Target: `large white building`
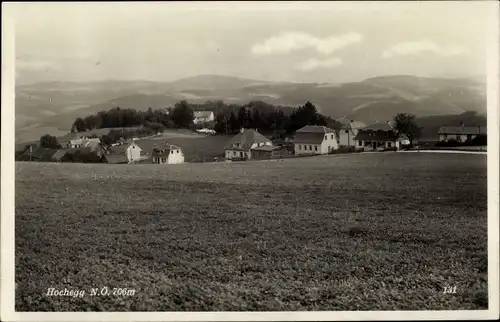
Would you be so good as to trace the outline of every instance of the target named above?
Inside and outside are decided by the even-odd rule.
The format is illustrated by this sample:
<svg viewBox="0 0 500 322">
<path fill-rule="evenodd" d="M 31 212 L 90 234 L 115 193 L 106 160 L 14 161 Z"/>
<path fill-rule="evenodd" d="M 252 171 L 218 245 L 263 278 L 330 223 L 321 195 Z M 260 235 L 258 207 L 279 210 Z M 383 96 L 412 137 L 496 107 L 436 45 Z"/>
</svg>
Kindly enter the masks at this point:
<svg viewBox="0 0 500 322">
<path fill-rule="evenodd" d="M 339 138 L 337 132 L 334 130 L 324 126 L 308 125 L 296 131 L 294 142 L 294 147 L 295 155 L 320 154 L 327 154 L 339 148 Z"/>
</svg>

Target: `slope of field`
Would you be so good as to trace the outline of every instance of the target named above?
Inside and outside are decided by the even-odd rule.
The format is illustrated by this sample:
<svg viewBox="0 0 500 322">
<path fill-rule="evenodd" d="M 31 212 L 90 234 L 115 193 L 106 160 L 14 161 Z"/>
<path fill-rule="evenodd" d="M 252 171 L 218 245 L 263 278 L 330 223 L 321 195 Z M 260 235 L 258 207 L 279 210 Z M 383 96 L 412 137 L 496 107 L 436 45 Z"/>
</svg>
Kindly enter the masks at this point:
<svg viewBox="0 0 500 322">
<path fill-rule="evenodd" d="M 275 310 L 402 310 L 487 309 L 487 263 L 486 156 L 401 153 L 381 153 L 290 159 L 283 162 L 263 162 L 186 164 L 167 166 L 131 165 L 46 164 L 16 163 L 16 311 L 48 310 L 53 311 L 82 310 L 136 311 Z M 89 296 L 90 289 L 102 287 L 135 289 L 134 296 Z M 49 287 L 85 290 L 87 294 L 81 298 L 53 297 L 45 295 Z M 456 294 L 443 294 L 444 286 L 457 286 Z"/>
</svg>

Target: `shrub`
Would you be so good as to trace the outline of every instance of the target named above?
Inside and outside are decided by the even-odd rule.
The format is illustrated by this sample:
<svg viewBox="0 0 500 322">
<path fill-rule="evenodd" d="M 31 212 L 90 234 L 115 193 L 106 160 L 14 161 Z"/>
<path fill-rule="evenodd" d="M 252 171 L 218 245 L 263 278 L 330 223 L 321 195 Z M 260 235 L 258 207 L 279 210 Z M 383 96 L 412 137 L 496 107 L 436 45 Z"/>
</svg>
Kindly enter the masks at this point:
<svg viewBox="0 0 500 322">
<path fill-rule="evenodd" d="M 458 141 L 454 139 L 450 139 L 447 141 L 441 141 L 436 143 L 435 146 L 442 147 L 456 147 L 461 145 L 462 144 Z"/>
<path fill-rule="evenodd" d="M 485 135 L 478 135 L 473 139 L 467 142 L 466 141 L 466 145 L 471 146 L 482 146 L 487 145 L 487 136 Z"/>
</svg>

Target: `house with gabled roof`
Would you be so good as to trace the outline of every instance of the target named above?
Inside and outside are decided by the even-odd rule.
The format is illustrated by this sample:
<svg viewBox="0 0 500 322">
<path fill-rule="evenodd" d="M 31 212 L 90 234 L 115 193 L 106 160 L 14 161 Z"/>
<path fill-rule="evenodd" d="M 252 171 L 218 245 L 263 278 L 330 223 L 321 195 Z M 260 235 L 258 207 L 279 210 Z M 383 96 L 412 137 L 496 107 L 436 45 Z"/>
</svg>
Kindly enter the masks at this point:
<svg viewBox="0 0 500 322">
<path fill-rule="evenodd" d="M 225 158 L 228 160 L 236 160 L 240 159 L 242 160 L 251 159 L 252 157 L 251 149 L 256 148 L 262 146 L 271 146 L 273 145 L 271 140 L 261 134 L 257 130 L 251 129 L 241 129 L 239 133 L 232 138 L 225 146 Z"/>
<path fill-rule="evenodd" d="M 440 138 L 440 141 L 447 141 L 451 139 L 455 140 L 462 143 L 468 141 L 472 140 L 478 136 L 483 135 L 487 135 L 487 126 L 465 126 L 463 121 L 460 126 L 444 126 L 439 129 L 438 134 Z"/>
<path fill-rule="evenodd" d="M 17 157 L 17 161 L 31 161 L 48 162 L 52 161 L 52 157 L 57 151 L 57 149 L 48 148 L 32 144 L 34 145 L 29 145 L 25 151 Z"/>
<path fill-rule="evenodd" d="M 177 164 L 184 163 L 184 154 L 181 148 L 175 145 L 167 144 L 168 145 L 153 148 L 152 153 L 152 164 Z"/>
<path fill-rule="evenodd" d="M 339 148 L 339 140 L 338 133 L 334 130 L 324 126 L 312 125 L 307 125 L 296 131 L 294 141 L 294 147 L 295 155 L 327 154 Z"/>
<path fill-rule="evenodd" d="M 365 150 L 366 151 L 370 151 L 390 149 L 399 149 L 401 146 L 401 141 L 405 138 L 400 138 L 393 126 L 392 122 L 375 122 L 359 130 L 358 133 L 354 139 L 355 141 L 356 148 Z"/>
<path fill-rule="evenodd" d="M 362 128 L 366 127 L 366 124 L 362 123 L 363 122 L 357 121 L 351 120 L 351 121 L 341 127 L 339 131 L 339 147 L 355 147 L 356 143 L 355 138 L 358 133 Z"/>
</svg>

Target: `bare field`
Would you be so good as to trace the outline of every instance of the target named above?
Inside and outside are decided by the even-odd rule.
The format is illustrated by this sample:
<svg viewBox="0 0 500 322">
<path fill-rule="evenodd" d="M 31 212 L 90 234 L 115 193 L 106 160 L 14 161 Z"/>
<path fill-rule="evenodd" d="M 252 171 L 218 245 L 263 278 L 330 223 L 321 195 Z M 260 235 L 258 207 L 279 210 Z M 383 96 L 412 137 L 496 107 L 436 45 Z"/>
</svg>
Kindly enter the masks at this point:
<svg viewBox="0 0 500 322">
<path fill-rule="evenodd" d="M 98 311 L 315 310 L 410 310 L 485 309 L 487 305 L 487 264 L 486 155 L 374 153 L 290 159 L 280 162 L 212 163 L 162 166 L 154 165 L 132 165 L 29 163 L 16 163 L 16 311 Z M 132 288 L 136 294 L 128 296 L 89 296 L 90 288 Z M 86 290 L 87 294 L 81 298 L 45 296 L 49 287 Z M 457 286 L 456 294 L 443 294 L 444 286 Z"/>
</svg>

